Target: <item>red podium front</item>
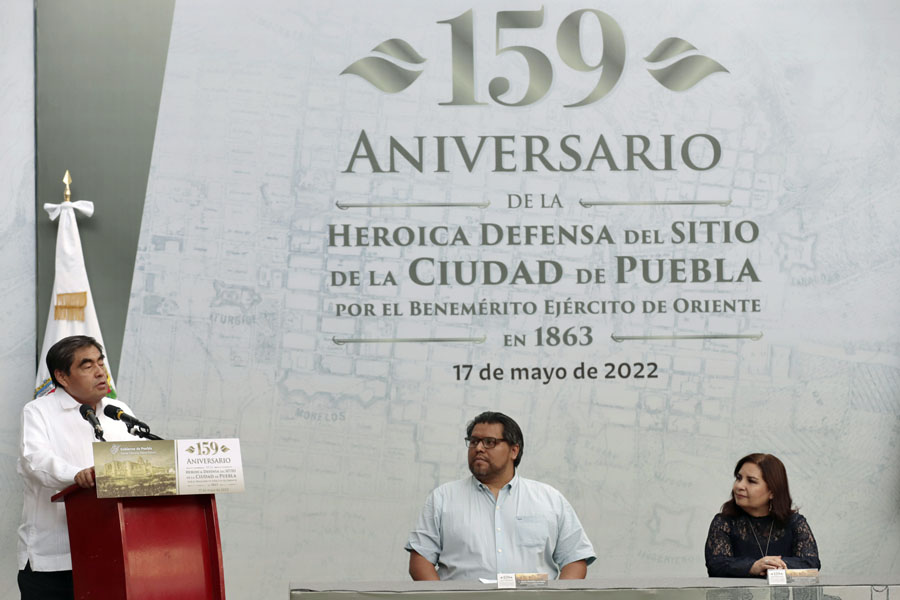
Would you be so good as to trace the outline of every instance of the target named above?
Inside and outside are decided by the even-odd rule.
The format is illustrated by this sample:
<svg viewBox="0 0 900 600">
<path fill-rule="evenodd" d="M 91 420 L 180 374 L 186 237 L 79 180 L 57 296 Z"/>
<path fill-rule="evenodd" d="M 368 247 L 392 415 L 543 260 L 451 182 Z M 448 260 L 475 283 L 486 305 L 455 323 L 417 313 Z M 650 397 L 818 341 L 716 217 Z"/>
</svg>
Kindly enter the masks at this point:
<svg viewBox="0 0 900 600">
<path fill-rule="evenodd" d="M 75 600 L 224 600 L 225 594 L 219 529 L 214 495 L 193 495 L 97 499 L 95 488 L 84 489 L 74 485 L 53 496 L 52 502 L 65 501 L 73 570 Z"/>
</svg>

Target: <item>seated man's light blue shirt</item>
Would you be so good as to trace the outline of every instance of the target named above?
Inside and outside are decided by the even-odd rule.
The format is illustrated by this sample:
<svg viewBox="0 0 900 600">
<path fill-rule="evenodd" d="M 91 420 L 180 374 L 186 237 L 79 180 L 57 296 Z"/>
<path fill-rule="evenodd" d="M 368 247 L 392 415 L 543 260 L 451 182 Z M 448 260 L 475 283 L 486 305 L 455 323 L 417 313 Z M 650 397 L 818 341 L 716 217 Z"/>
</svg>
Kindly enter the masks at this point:
<svg viewBox="0 0 900 600">
<path fill-rule="evenodd" d="M 410 534 L 406 549 L 413 550 L 437 566 L 437 572 L 442 580 L 460 579 L 496 578 L 497 573 L 547 573 L 551 579 L 557 578 L 561 567 L 582 559 L 589 564 L 595 560 L 594 551 L 573 509 L 563 495 L 551 486 L 516 475 L 500 492 L 496 501 L 490 489 L 472 476 L 440 486 L 430 494 L 414 529 Z"/>
</svg>

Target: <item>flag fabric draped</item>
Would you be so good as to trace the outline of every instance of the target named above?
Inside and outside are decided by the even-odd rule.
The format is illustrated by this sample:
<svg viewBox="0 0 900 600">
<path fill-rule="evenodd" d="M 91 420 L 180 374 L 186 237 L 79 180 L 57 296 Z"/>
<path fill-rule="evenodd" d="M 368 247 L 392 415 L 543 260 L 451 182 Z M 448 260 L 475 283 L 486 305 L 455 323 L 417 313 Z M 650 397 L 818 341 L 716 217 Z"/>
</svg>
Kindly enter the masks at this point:
<svg viewBox="0 0 900 600">
<path fill-rule="evenodd" d="M 43 204 L 52 221 L 59 218 L 56 248 L 55 273 L 49 312 L 36 378 L 34 397 L 42 396 L 54 388 L 46 363 L 47 351 L 60 339 L 73 335 L 87 335 L 94 338 L 105 348 L 89 285 L 75 213 L 79 212 L 88 217 L 92 216 L 94 211 L 93 203 L 88 201 L 69 201 L 59 204 Z M 116 398 L 116 389 L 110 371 L 110 366 L 107 357 L 106 367 L 109 390 L 108 397 Z"/>
</svg>

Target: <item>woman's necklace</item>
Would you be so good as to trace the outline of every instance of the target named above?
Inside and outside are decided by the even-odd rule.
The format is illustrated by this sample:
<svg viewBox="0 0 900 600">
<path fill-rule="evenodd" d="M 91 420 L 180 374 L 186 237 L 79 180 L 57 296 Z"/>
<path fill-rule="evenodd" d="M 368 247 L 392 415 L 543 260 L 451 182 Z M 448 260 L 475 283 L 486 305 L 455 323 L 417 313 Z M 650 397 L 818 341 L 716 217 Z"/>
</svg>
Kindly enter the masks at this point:
<svg viewBox="0 0 900 600">
<path fill-rule="evenodd" d="M 773 518 L 768 537 L 766 547 L 764 553 L 761 545 L 756 533 L 755 528 L 750 520 L 747 521 L 759 549 L 761 553 L 761 558 L 768 556 L 769 543 L 770 543 L 774 526 L 774 518 Z"/>
</svg>

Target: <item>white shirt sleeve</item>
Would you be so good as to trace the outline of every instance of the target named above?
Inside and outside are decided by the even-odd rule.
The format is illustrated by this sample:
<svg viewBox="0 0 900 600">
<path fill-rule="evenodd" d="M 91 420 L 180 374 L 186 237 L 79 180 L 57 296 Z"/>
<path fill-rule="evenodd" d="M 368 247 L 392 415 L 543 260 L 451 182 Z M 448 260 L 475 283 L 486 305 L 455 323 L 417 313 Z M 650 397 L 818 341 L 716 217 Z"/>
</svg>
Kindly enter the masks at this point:
<svg viewBox="0 0 900 600">
<path fill-rule="evenodd" d="M 425 505 L 417 520 L 416 526 L 410 533 L 405 549 L 409 551 L 415 551 L 433 564 L 437 563 L 442 552 L 441 519 L 441 503 L 435 490 L 427 497 Z"/>
<path fill-rule="evenodd" d="M 27 405 L 22 411 L 21 467 L 23 475 L 33 479 L 48 488 L 62 489 L 74 483 L 74 477 L 83 468 L 70 463 L 63 457 L 54 452 L 50 439 L 52 429 L 51 424 L 46 422 L 46 416 L 31 405 Z"/>
</svg>

